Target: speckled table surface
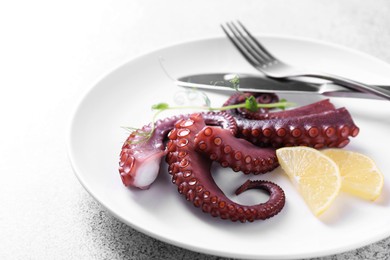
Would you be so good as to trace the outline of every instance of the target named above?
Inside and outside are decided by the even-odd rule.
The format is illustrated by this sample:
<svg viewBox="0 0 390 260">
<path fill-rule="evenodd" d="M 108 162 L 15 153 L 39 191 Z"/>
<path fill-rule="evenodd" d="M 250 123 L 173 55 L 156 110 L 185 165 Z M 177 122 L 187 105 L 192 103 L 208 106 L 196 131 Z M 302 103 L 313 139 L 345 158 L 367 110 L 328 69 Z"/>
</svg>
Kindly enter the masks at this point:
<svg viewBox="0 0 390 260">
<path fill-rule="evenodd" d="M 31 1 L 19 0 L 0 3 L 0 30 L 2 39 L 0 43 L 0 109 L 2 125 L 0 140 L 0 259 L 223 259 L 219 257 L 194 252 L 164 243 L 141 233 L 124 224 L 112 216 L 86 192 L 73 173 L 67 155 L 66 142 L 71 114 L 78 99 L 93 82 L 111 69 L 134 57 L 152 50 L 175 43 L 222 34 L 218 25 L 223 22 L 238 18 L 243 21 L 256 33 L 270 33 L 306 37 L 335 43 L 365 52 L 390 63 L 390 2 L 386 0 L 365 1 L 361 0 L 294 0 L 251 0 L 181 1 L 177 0 L 157 1 L 148 0 L 120 1 L 51 1 L 41 0 Z M 318 259 L 390 259 L 390 237 L 376 243 L 351 251 Z"/>
</svg>

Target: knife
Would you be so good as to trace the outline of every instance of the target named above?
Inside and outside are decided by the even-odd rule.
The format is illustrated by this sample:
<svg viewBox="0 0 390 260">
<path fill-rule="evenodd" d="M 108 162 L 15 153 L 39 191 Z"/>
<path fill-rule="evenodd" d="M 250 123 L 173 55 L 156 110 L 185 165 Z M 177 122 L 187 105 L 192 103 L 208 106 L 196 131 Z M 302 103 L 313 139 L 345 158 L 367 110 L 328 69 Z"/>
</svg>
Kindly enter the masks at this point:
<svg viewBox="0 0 390 260">
<path fill-rule="evenodd" d="M 267 78 L 260 75 L 229 73 L 211 73 L 209 74 L 197 74 L 181 77 L 175 80 L 175 84 L 182 87 L 196 88 L 217 91 L 238 91 L 253 92 L 276 93 L 301 94 L 320 94 L 325 96 L 338 97 L 350 97 L 361 98 L 384 99 L 375 95 L 351 90 L 330 82 L 326 82 L 322 81 L 321 83 L 315 82 L 298 81 L 288 80 L 276 80 Z M 390 86 L 379 86 L 385 88 L 390 89 Z"/>
</svg>

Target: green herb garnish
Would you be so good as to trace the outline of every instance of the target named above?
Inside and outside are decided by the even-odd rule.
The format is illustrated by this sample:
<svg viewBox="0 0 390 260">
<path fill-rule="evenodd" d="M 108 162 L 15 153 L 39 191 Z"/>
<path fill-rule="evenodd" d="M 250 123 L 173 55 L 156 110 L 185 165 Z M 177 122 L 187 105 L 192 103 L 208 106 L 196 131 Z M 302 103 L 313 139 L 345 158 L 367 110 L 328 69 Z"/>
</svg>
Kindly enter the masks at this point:
<svg viewBox="0 0 390 260">
<path fill-rule="evenodd" d="M 230 80 L 228 81 L 234 86 L 232 86 L 234 90 L 235 90 L 239 92 L 239 86 L 240 80 L 238 75 L 236 75 Z"/>
<path fill-rule="evenodd" d="M 278 102 L 265 104 L 257 102 L 255 97 L 252 95 L 246 98 L 244 103 L 220 107 L 211 107 L 209 98 L 206 94 L 202 93 L 204 99 L 206 104 L 203 106 L 171 106 L 167 103 L 163 102 L 152 105 L 152 110 L 156 111 L 153 116 L 149 132 L 144 130 L 130 127 L 123 127 L 126 129 L 134 133 L 141 138 L 133 142 L 129 142 L 132 144 L 137 144 L 143 142 L 147 142 L 151 137 L 155 129 L 155 124 L 157 115 L 166 110 L 189 109 L 201 110 L 216 111 L 221 111 L 242 108 L 244 108 L 252 112 L 256 112 L 261 108 L 278 108 L 283 110 L 287 108 L 295 105 L 295 103 L 289 102 L 283 98 Z M 232 85 L 232 88 L 238 92 L 239 92 L 239 86 L 240 80 L 238 75 L 236 75 L 229 81 Z"/>
<path fill-rule="evenodd" d="M 296 104 L 291 102 L 287 102 L 286 100 L 282 100 L 279 102 L 265 104 L 257 102 L 254 96 L 249 96 L 245 101 L 244 103 L 220 107 L 202 106 L 170 106 L 166 103 L 161 103 L 153 105 L 151 109 L 156 110 L 159 112 L 166 110 L 187 109 L 198 109 L 212 111 L 223 111 L 232 109 L 243 108 L 247 109 L 253 112 L 255 112 L 259 110 L 257 109 L 264 108 L 274 108 L 285 109 L 288 107 L 294 106 Z"/>
</svg>

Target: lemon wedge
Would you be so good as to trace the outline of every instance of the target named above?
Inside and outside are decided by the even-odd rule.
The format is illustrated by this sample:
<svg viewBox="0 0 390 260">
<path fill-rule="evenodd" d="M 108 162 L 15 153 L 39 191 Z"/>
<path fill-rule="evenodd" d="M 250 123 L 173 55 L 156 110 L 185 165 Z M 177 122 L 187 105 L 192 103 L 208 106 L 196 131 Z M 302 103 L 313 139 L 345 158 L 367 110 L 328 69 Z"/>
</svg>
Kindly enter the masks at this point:
<svg viewBox="0 0 390 260">
<path fill-rule="evenodd" d="M 328 209 L 339 193 L 341 188 L 341 177 L 339 168 L 335 162 L 321 152 L 313 148 L 301 146 L 297 146 L 295 147 L 286 147 L 276 150 L 277 157 L 282 168 L 295 185 L 308 206 L 315 216 L 319 216 L 327 209 Z"/>
<path fill-rule="evenodd" d="M 341 149 L 328 149 L 323 151 L 324 154 L 332 159 L 339 167 L 342 180 L 342 185 L 341 190 L 367 200 L 374 200 L 378 198 L 382 191 L 384 183 L 384 177 L 373 160 L 367 156 L 360 153 Z"/>
</svg>

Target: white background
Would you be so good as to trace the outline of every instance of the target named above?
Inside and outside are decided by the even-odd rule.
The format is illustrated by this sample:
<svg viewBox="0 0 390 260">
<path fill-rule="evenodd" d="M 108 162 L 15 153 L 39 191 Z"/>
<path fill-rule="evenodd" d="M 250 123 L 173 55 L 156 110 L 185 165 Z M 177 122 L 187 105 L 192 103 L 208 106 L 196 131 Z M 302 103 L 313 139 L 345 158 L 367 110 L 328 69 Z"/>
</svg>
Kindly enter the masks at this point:
<svg viewBox="0 0 390 260">
<path fill-rule="evenodd" d="M 73 174 L 67 155 L 66 144 L 70 118 L 79 99 L 100 77 L 126 61 L 147 52 L 179 42 L 222 35 L 219 24 L 228 21 L 238 19 L 245 23 L 255 34 L 275 34 L 308 37 L 342 45 L 368 53 L 390 63 L 390 2 L 383 0 L 372 1 L 356 0 L 321 0 L 317 1 L 303 0 L 269 0 L 245 1 L 241 0 L 191 1 L 140 1 L 25 1 L 0 1 L 0 118 L 1 122 L 0 139 L 0 259 L 7 259 L 108 259 L 139 259 L 146 258 L 171 259 L 218 258 L 193 252 L 169 245 L 146 236 L 119 222 L 90 197 Z M 336 256 L 336 259 L 385 259 L 389 257 L 390 240 L 386 239 L 375 244 Z M 334 259 L 330 256 L 323 259 Z"/>
</svg>

